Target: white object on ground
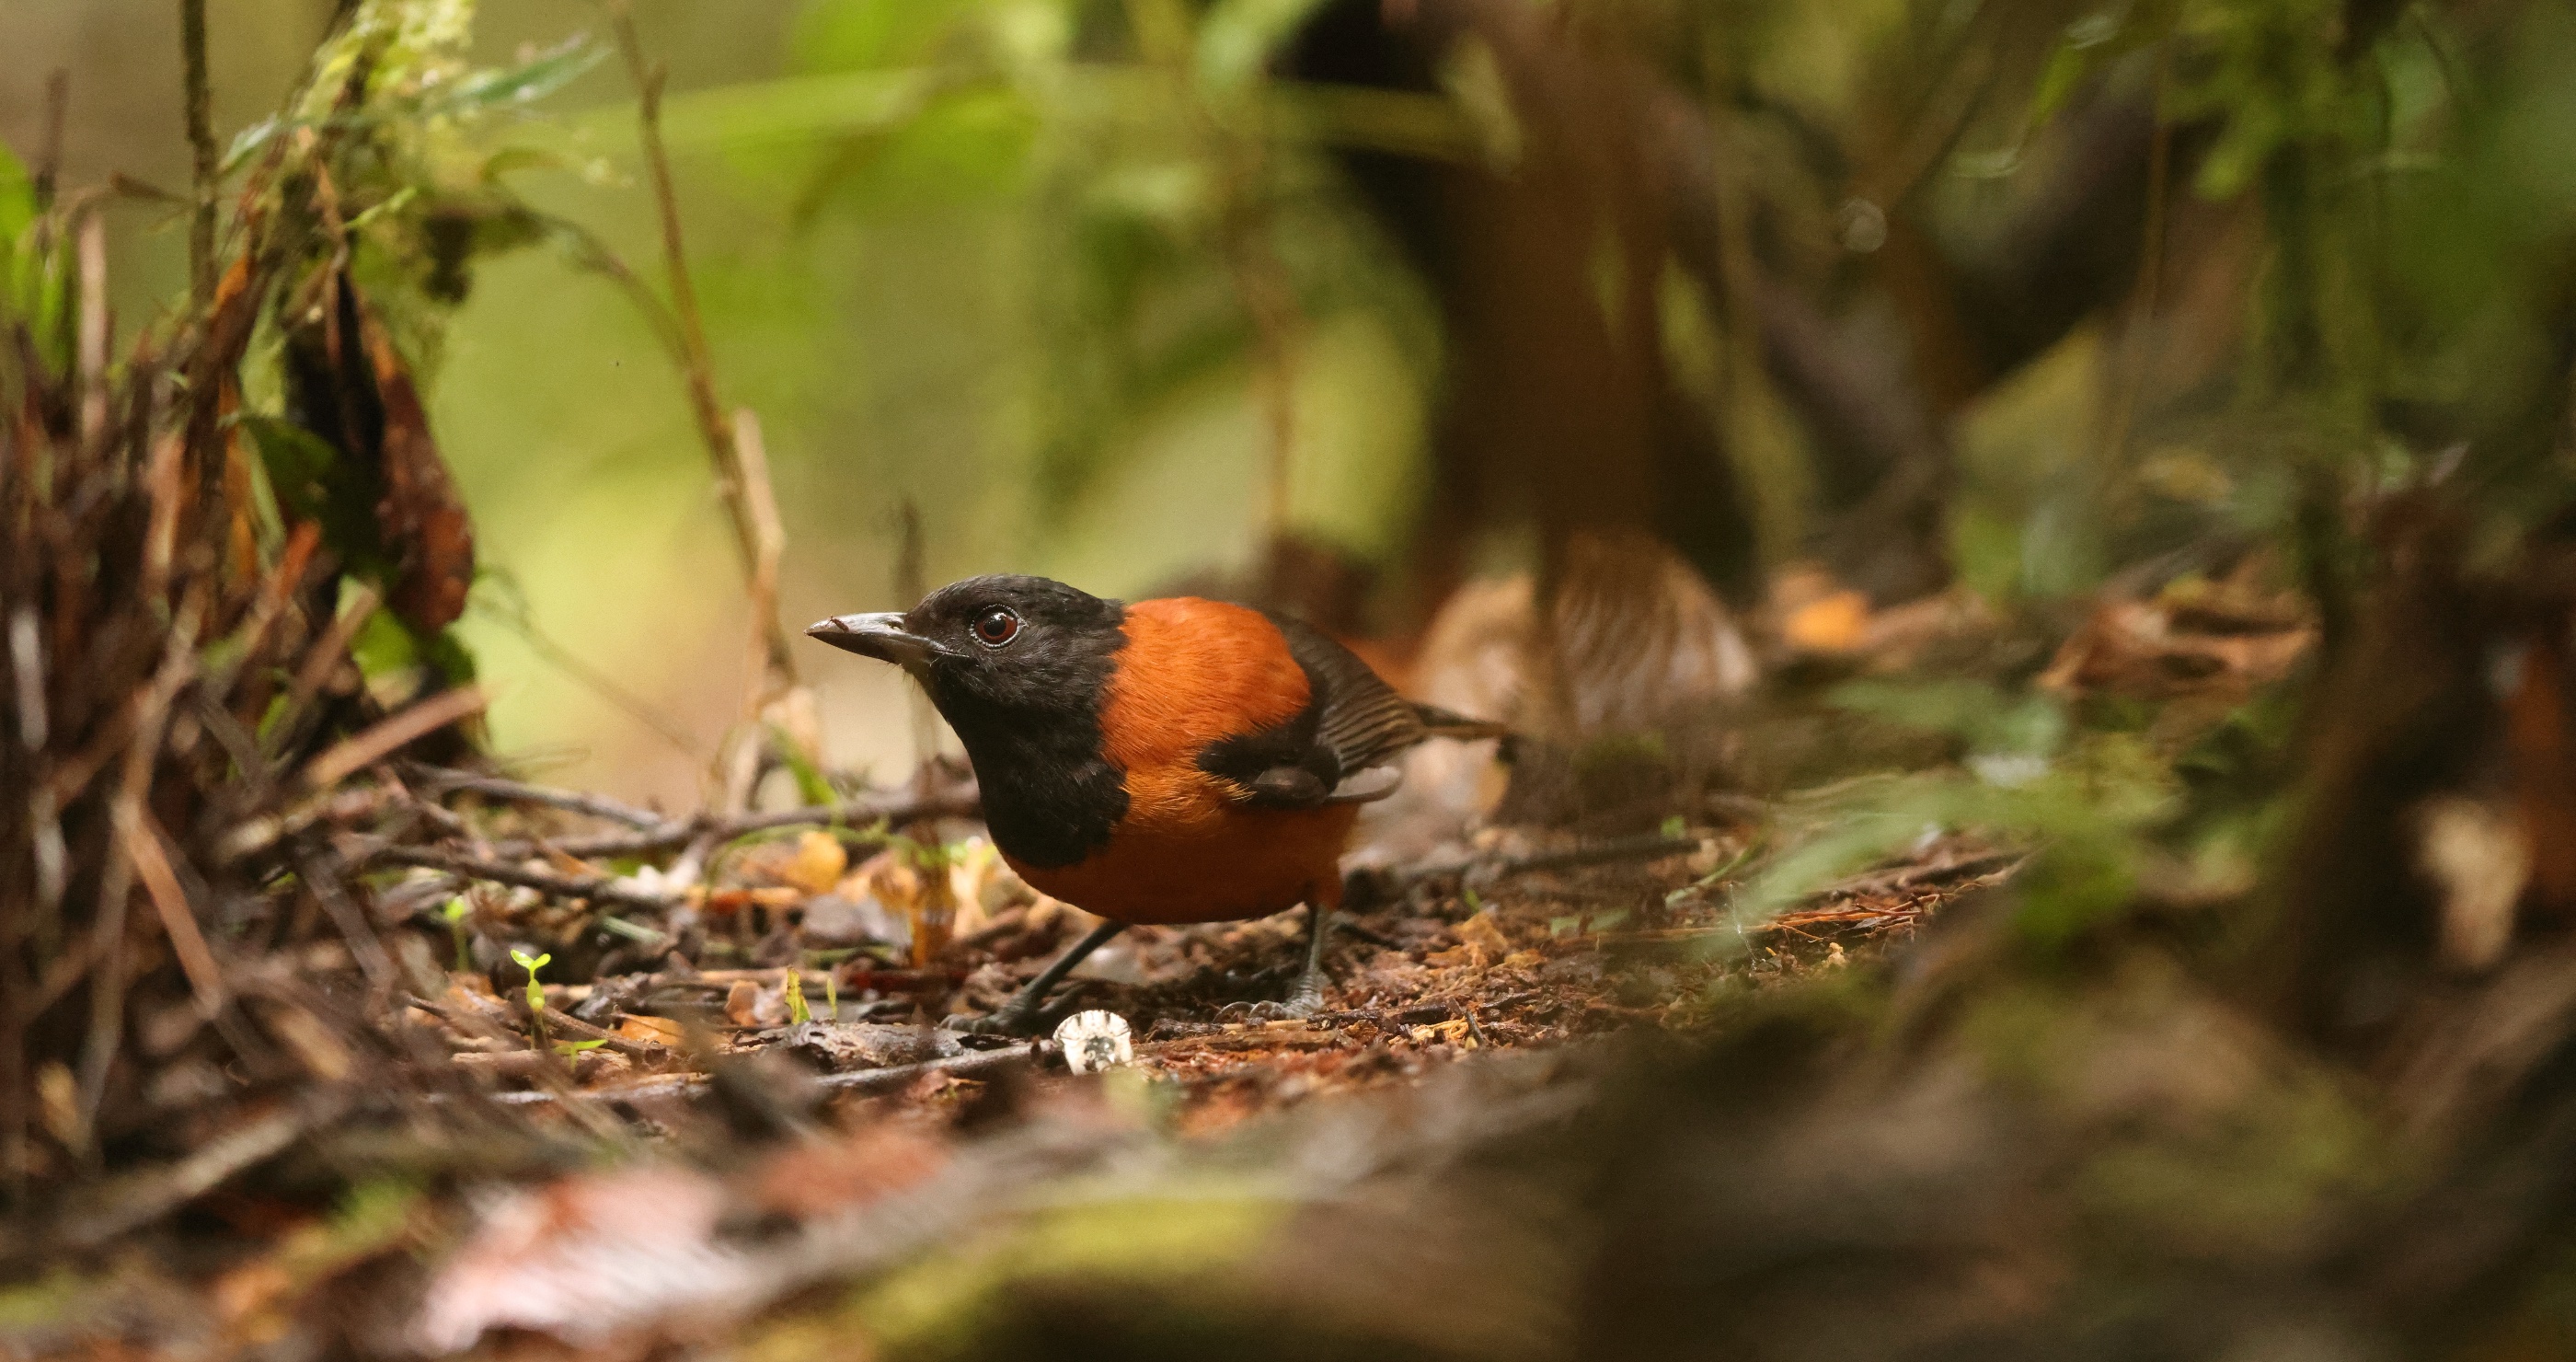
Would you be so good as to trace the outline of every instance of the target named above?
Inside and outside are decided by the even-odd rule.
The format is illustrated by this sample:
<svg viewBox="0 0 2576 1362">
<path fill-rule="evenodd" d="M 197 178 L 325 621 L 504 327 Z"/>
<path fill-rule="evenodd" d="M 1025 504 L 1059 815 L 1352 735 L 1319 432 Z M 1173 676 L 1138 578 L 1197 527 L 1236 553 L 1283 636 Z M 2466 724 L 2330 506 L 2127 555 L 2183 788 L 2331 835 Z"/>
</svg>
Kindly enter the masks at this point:
<svg viewBox="0 0 2576 1362">
<path fill-rule="evenodd" d="M 1118 1014 L 1096 1009 L 1076 1013 L 1064 1020 L 1055 1031 L 1055 1038 L 1062 1050 L 1069 1068 L 1076 1073 L 1092 1072 L 1132 1062 L 1133 1050 L 1130 1024 Z"/>
</svg>

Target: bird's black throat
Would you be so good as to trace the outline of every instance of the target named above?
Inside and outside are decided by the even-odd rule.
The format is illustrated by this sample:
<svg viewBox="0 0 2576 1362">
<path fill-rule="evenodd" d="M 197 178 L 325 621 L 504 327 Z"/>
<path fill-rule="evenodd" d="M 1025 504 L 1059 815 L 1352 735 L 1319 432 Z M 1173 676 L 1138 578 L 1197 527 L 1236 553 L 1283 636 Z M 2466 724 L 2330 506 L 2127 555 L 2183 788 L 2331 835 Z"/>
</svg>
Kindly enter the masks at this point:
<svg viewBox="0 0 2576 1362">
<path fill-rule="evenodd" d="M 1101 706 L 1125 636 L 1114 617 L 1106 628 L 1051 632 L 980 666 L 934 667 L 926 682 L 931 700 L 961 740 L 978 779 L 985 820 L 997 846 L 1018 861 L 1045 869 L 1073 865 L 1103 847 L 1129 806 L 1123 772 L 1105 758 Z"/>
</svg>

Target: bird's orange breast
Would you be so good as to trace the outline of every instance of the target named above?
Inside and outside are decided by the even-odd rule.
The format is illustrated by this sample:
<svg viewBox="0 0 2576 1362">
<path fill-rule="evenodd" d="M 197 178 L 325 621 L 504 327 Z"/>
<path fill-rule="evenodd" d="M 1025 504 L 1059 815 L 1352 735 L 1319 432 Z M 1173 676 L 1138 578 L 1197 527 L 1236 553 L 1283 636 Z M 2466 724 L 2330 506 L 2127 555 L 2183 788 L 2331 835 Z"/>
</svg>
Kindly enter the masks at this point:
<svg viewBox="0 0 2576 1362">
<path fill-rule="evenodd" d="M 1277 627 L 1255 610 L 1193 598 L 1144 601 L 1127 607 L 1123 629 L 1128 637 L 1102 697 L 1103 757 L 1122 771 L 1129 805 L 1106 846 L 1074 865 L 1050 868 L 1011 864 L 1034 888 L 1094 913 L 1129 923 L 1220 921 L 1260 916 L 1339 895 L 1338 860 L 1359 812 L 1351 805 L 1288 809 L 1249 805 L 1244 787 L 1203 771 L 1197 761 L 1208 745 L 1296 718 L 1311 697 L 1308 682 Z"/>
</svg>

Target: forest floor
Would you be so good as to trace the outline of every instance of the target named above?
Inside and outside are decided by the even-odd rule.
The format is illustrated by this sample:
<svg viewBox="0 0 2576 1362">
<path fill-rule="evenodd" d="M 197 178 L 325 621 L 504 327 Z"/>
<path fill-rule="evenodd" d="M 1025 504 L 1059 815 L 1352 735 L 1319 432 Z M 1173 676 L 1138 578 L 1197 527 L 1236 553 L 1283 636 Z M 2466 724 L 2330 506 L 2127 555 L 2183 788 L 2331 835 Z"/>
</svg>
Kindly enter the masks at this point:
<svg viewBox="0 0 2576 1362">
<path fill-rule="evenodd" d="M 341 1077 L 296 1101 L 225 1110 L 173 1135 L 190 1153 L 121 1178 L 75 1209 L 69 1236 L 99 1256 L 0 1295 L 0 1342 L 16 1355 L 228 1356 L 342 1347 L 367 1356 L 484 1352 L 631 1356 L 686 1338 L 796 1336 L 813 1322 L 817 1281 L 874 1282 L 1054 1203 L 1113 1164 L 1150 1163 L 1126 1188 L 1159 1197 L 1249 1157 L 1289 1183 L 1291 1203 L 1333 1199 L 1292 1148 L 1366 1149 L 1372 1167 L 1413 1146 L 1426 1119 L 1437 1134 L 1427 1167 L 1469 1158 L 1519 1096 L 1582 1100 L 1613 1038 L 1699 1030 L 1724 980 L 1759 986 L 1862 963 L 1911 937 L 1926 913 L 2011 873 L 2014 857 L 1946 835 L 1753 926 L 1735 920 L 1728 894 L 1764 835 L 1753 822 L 1600 839 L 1489 832 L 1435 864 L 1375 879 L 1376 902 L 1339 918 L 1325 1012 L 1289 1020 L 1274 1006 L 1302 955 L 1302 914 L 1230 924 L 1132 929 L 1074 977 L 1059 1007 L 1108 1010 L 1132 1029 L 1132 1057 L 1109 1073 L 1072 1074 L 1057 1043 L 963 1036 L 934 1024 L 944 1012 L 989 1009 L 1089 925 L 1079 911 L 1030 894 L 971 839 L 942 859 L 966 928 L 916 963 L 901 942 L 927 882 L 904 845 L 853 860 L 868 834 L 791 833 L 731 856 L 664 931 L 625 923 L 579 984 L 542 984 L 546 1026 L 533 1026 L 520 967 L 451 968 L 518 955 L 555 974 L 601 938 L 599 910 L 425 869 L 380 890 L 377 916 L 413 915 L 386 939 L 416 978 L 441 930 L 461 955 L 381 1013 L 390 1055 L 319 1057 L 348 1043 L 308 1035 L 309 1061 Z M 297 963 L 313 978 L 356 984 L 352 961 L 325 942 Z M 572 820 L 468 803 L 468 813 L 519 832 Z M 835 1340 L 905 1334 L 875 1300 Z M 1498 1356 L 1530 1350 L 1544 1322 L 1505 1318 Z M 892 1244 L 851 1232 L 883 1223 L 890 1198 L 912 1207 Z M 860 947 L 813 945 L 838 935 L 898 937 Z M 619 882 L 632 895 L 663 874 L 644 870 Z"/>
</svg>

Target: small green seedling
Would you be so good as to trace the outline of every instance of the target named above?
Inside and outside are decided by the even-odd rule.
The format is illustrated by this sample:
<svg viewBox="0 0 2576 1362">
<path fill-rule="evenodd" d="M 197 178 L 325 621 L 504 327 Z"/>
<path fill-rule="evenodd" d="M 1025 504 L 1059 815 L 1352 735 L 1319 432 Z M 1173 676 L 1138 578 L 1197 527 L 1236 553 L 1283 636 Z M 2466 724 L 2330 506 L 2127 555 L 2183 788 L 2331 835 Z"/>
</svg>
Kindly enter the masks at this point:
<svg viewBox="0 0 2576 1362">
<path fill-rule="evenodd" d="M 554 1044 L 553 1049 L 559 1055 L 569 1058 L 590 1050 L 607 1044 L 605 1038 L 577 1041 L 559 1042 Z"/>
<path fill-rule="evenodd" d="M 834 1022 L 838 1022 L 837 983 L 837 970 L 826 969 L 824 977 L 827 1000 L 827 1018 Z"/>
<path fill-rule="evenodd" d="M 1660 834 L 1667 841 L 1681 840 L 1687 836 L 1688 829 L 1686 821 L 1680 814 L 1665 817 L 1660 826 Z"/>
<path fill-rule="evenodd" d="M 546 1049 L 547 1041 L 544 1015 L 545 1009 L 543 989 L 539 979 L 539 970 L 551 961 L 551 953 L 541 953 L 532 958 L 524 952 L 514 948 L 510 957 L 527 972 L 526 1000 L 530 1014 L 536 1049 Z"/>
<path fill-rule="evenodd" d="M 450 926 L 456 954 L 456 970 L 461 973 L 471 972 L 470 932 L 466 922 L 472 910 L 468 900 L 461 895 L 450 898 L 442 910 L 442 915 Z"/>
<path fill-rule="evenodd" d="M 784 986 L 784 996 L 791 1024 L 801 1025 L 811 1021 L 811 1012 L 804 996 L 800 969 L 791 966 L 785 973 Z"/>
<path fill-rule="evenodd" d="M 1481 913 L 1484 909 L 1484 905 L 1480 895 L 1473 887 L 1461 886 L 1461 898 L 1471 913 Z"/>
</svg>

